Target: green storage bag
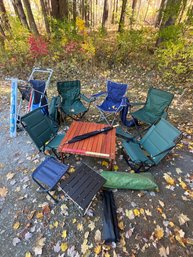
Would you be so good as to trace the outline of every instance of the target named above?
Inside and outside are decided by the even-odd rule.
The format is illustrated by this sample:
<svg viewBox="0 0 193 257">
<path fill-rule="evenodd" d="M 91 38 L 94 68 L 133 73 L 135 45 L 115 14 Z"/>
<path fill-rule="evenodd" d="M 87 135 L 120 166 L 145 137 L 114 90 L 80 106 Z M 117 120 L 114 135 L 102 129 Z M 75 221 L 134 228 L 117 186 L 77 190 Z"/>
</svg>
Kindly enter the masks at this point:
<svg viewBox="0 0 193 257">
<path fill-rule="evenodd" d="M 106 180 L 106 182 L 104 185 L 104 187 L 109 188 L 124 189 L 139 190 L 154 190 L 158 189 L 158 187 L 154 180 L 154 178 L 151 173 L 148 172 L 144 173 L 130 173 L 122 172 L 106 171 L 102 171 L 101 174 Z"/>
</svg>

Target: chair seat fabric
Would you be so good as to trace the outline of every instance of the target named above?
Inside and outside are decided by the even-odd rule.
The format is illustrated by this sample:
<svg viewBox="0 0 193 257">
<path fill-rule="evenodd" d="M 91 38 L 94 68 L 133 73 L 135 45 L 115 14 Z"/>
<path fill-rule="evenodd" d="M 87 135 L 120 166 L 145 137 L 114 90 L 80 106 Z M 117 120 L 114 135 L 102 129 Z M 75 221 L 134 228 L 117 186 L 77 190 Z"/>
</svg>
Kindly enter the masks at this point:
<svg viewBox="0 0 193 257">
<path fill-rule="evenodd" d="M 145 155 L 144 151 L 143 151 L 138 143 L 136 143 L 129 141 L 131 142 L 125 142 L 127 141 L 123 140 L 123 146 L 126 152 L 129 156 L 133 162 L 138 163 L 144 162 L 148 164 L 153 164 L 153 162 Z"/>
<path fill-rule="evenodd" d="M 61 178 L 67 171 L 69 167 L 69 166 L 66 165 L 59 162 L 54 158 L 52 157 L 48 157 L 50 158 L 45 159 L 35 170 L 32 174 L 32 178 L 37 181 L 40 182 L 49 187 L 49 190 L 53 189 L 57 183 L 58 183 Z"/>
<path fill-rule="evenodd" d="M 46 145 L 46 149 L 57 149 L 59 145 L 63 138 L 64 138 L 65 134 L 59 134 L 57 135 Z"/>
<path fill-rule="evenodd" d="M 75 102 L 70 105 L 65 104 L 64 103 L 61 107 L 64 112 L 68 115 L 74 115 L 72 114 L 76 115 L 80 113 L 86 112 L 89 109 L 85 107 L 80 100 L 76 100 Z"/>
<path fill-rule="evenodd" d="M 153 124 L 160 119 L 160 116 L 158 115 L 153 114 L 155 113 L 148 112 L 143 108 L 135 112 L 131 113 L 131 115 L 135 118 L 144 122 L 150 125 Z"/>
</svg>

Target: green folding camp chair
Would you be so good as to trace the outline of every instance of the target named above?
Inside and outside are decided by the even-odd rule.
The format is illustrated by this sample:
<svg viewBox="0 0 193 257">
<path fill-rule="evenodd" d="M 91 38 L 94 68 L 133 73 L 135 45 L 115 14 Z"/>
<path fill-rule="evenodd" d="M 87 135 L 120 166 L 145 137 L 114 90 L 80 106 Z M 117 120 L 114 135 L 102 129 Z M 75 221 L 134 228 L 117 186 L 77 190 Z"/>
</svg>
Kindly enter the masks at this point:
<svg viewBox="0 0 193 257">
<path fill-rule="evenodd" d="M 53 124 L 51 119 L 45 114 L 41 108 L 37 108 L 31 112 L 21 117 L 21 123 L 35 144 L 39 151 L 52 150 L 53 153 L 59 158 L 57 154 L 57 148 L 61 141 L 64 137 L 65 134 L 57 134 L 57 132 L 54 125 Z"/>
<path fill-rule="evenodd" d="M 164 91 L 159 89 L 153 88 L 151 87 L 148 92 L 146 102 L 144 103 L 131 103 L 131 106 L 142 105 L 144 105 L 144 107 L 134 112 L 131 112 L 132 117 L 149 125 L 151 125 L 155 123 L 161 119 L 162 117 L 166 119 L 167 117 L 167 110 L 172 101 L 172 100 L 174 96 L 172 93 Z"/>
<path fill-rule="evenodd" d="M 60 107 L 61 111 L 66 115 L 74 119 L 74 120 L 78 120 L 82 118 L 87 111 L 89 110 L 90 104 L 94 99 L 90 98 L 88 98 L 84 95 L 80 93 L 81 88 L 81 84 L 79 80 L 74 80 L 76 81 L 69 81 L 57 82 L 57 89 L 59 94 L 61 98 L 61 102 Z M 81 101 L 82 99 L 88 103 L 88 107 L 85 107 Z"/>
<path fill-rule="evenodd" d="M 126 140 L 123 140 L 124 156 L 129 164 L 136 172 L 149 170 L 148 169 L 151 167 L 158 164 L 169 152 L 174 147 L 181 137 L 181 132 L 171 124 L 163 118 L 155 125 L 152 125 L 151 127 L 143 137 L 140 141 L 131 138 Z"/>
</svg>

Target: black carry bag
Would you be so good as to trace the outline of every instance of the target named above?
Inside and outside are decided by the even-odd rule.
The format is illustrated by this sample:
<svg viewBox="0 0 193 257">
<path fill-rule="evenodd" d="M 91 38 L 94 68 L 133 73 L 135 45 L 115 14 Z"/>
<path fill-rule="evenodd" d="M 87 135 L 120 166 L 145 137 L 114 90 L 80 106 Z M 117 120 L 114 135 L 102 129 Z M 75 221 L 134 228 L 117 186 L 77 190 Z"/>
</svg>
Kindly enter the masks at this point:
<svg viewBox="0 0 193 257">
<path fill-rule="evenodd" d="M 118 223 L 117 219 L 116 208 L 114 199 L 112 191 L 104 190 L 103 191 L 103 230 L 102 237 L 106 244 L 107 243 L 118 242 L 120 239 L 120 235 L 118 227 Z"/>
</svg>

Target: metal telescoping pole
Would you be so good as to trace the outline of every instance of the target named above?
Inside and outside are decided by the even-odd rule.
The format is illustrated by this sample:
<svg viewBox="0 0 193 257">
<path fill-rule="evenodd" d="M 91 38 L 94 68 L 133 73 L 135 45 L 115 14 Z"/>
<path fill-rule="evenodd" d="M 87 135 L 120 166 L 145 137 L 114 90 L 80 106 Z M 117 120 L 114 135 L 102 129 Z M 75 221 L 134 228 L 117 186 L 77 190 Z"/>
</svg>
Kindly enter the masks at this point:
<svg viewBox="0 0 193 257">
<path fill-rule="evenodd" d="M 10 112 L 10 137 L 16 137 L 17 125 L 17 90 L 18 80 L 16 79 L 12 79 L 11 82 L 11 95 Z"/>
</svg>

